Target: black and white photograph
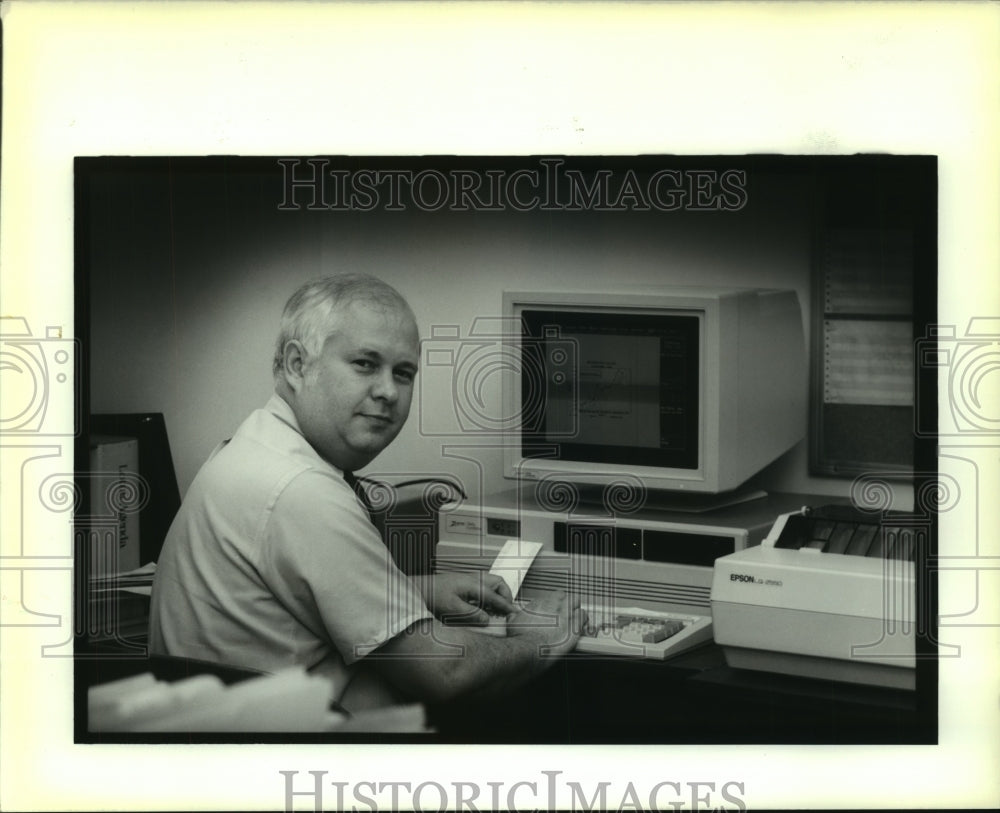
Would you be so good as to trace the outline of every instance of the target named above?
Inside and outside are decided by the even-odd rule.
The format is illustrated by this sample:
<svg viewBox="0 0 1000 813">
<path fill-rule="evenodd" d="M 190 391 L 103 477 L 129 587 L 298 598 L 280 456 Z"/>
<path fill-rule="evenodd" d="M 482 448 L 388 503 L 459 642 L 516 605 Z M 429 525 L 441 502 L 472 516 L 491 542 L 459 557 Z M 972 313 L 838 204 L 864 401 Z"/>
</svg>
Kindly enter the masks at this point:
<svg viewBox="0 0 1000 813">
<path fill-rule="evenodd" d="M 78 279 L 91 429 L 80 435 L 92 455 L 117 454 L 136 422 L 154 425 L 111 479 L 100 461 L 78 474 L 92 501 L 77 520 L 80 559 L 97 569 L 81 582 L 77 725 L 81 739 L 154 736 L 371 735 L 463 743 L 928 743 L 936 738 L 934 626 L 920 621 L 932 598 L 916 589 L 935 549 L 937 502 L 932 433 L 921 437 L 918 381 L 933 395 L 933 367 L 915 369 L 911 350 L 934 322 L 936 161 L 930 156 L 781 157 L 556 157 L 507 158 L 80 158 L 75 165 Z M 327 703 L 286 718 L 260 703 L 265 690 L 275 706 L 320 696 Z M 178 698 L 129 717 L 130 709 L 171 689 Z M 613 686 L 674 702 L 627 704 Z M 329 683 L 326 694 L 304 691 L 308 678 Z M 108 535 L 109 505 L 126 525 Z"/>
<path fill-rule="evenodd" d="M 819 34 L 772 10 L 797 36 L 783 60 L 762 55 L 709 7 L 683 16 L 679 5 L 529 4 L 421 4 L 427 18 L 393 5 L 293 4 L 281 22 L 251 2 L 239 24 L 225 8 L 196 2 L 172 16 L 158 3 L 129 16 L 101 3 L 104 27 L 42 2 L 33 14 L 16 1 L 4 5 L 5 56 L 34 69 L 38 54 L 122 49 L 118 67 L 83 105 L 62 91 L 41 116 L 13 86 L 4 107 L 65 132 L 65 145 L 31 140 L 23 124 L 4 138 L 4 262 L 43 269 L 3 292 L 4 565 L 4 703 L 31 724 L 4 724 L 4 762 L 16 766 L 52 743 L 89 778 L 67 809 L 243 808 L 310 809 L 724 809 L 955 804 L 990 807 L 996 717 L 995 492 L 1000 301 L 987 267 L 998 255 L 987 225 L 998 209 L 994 156 L 967 157 L 981 139 L 941 115 L 927 138 L 907 132 L 924 99 L 971 116 L 997 72 L 950 97 L 924 77 L 897 104 L 875 99 L 901 67 L 937 29 L 899 5 L 863 44 L 803 56 Z M 720 139 L 718 124 L 739 118 L 717 102 L 728 86 L 753 87 L 748 77 L 704 68 L 698 85 L 680 81 L 679 58 L 639 50 L 674 25 L 693 34 L 717 29 L 731 72 L 743 47 L 757 78 L 779 75 L 795 59 L 844 72 L 867 66 L 840 118 L 790 103 L 811 98 L 794 76 L 781 74 L 780 91 L 736 103 L 746 128 Z M 10 791 L 11 809 L 47 809 L 70 796 L 61 786 Z M 560 59 L 608 36 L 615 46 L 586 69 L 586 86 Z M 173 62 L 146 58 L 134 74 L 122 66 L 185 30 Z M 467 51 L 518 30 L 527 38 L 489 62 Z M 948 18 L 966 33 L 990 16 L 971 2 Z M 816 12 L 842 34 L 858 31 L 865 15 Z M 964 81 L 992 39 L 982 33 L 956 72 Z M 184 778 L 152 794 L 141 782 L 145 771 Z M 750 29 L 770 18 L 730 3 Z M 11 162 L 38 154 L 34 177 Z M 453 73 L 460 53 L 478 78 Z M 14 196 L 29 203 L 10 226 Z M 572 32 L 558 47 L 543 32 Z M 16 756 L 15 731 L 32 731 Z"/>
</svg>

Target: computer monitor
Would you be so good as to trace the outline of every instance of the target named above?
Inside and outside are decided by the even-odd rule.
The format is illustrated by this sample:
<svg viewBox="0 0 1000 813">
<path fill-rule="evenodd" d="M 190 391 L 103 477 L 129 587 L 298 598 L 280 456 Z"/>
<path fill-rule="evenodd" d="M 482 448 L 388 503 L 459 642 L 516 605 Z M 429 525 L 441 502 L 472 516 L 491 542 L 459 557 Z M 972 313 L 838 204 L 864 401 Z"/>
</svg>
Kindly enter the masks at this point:
<svg viewBox="0 0 1000 813">
<path fill-rule="evenodd" d="M 584 486 L 606 486 L 624 480 L 651 491 L 721 494 L 735 489 L 805 437 L 807 415 L 807 356 L 800 308 L 795 291 L 728 288 L 659 288 L 598 292 L 505 292 L 503 299 L 505 324 L 521 326 L 512 339 L 520 363 L 506 367 L 502 381 L 503 406 L 508 428 L 504 435 L 504 475 L 529 481 L 561 481 Z"/>
</svg>

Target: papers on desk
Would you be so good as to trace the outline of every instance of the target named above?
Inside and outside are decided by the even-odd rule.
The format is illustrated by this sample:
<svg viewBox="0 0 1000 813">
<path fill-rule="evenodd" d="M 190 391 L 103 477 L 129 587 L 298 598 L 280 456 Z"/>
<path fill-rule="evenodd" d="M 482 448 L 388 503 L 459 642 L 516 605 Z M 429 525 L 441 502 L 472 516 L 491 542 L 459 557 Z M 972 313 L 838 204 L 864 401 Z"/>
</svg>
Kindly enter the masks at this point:
<svg viewBox="0 0 1000 813">
<path fill-rule="evenodd" d="M 155 573 L 155 562 L 128 572 L 92 577 L 89 583 L 86 617 L 82 621 L 88 642 L 99 645 L 110 644 L 132 648 L 143 646 L 148 632 L 149 607 L 153 580 Z"/>
<path fill-rule="evenodd" d="M 307 674 L 303 668 L 292 668 L 275 674 L 262 676 L 226 686 L 217 676 L 206 674 L 171 683 L 157 681 L 150 672 L 90 688 L 88 694 L 88 719 L 90 732 L 278 732 L 373 731 L 422 731 L 425 727 L 423 706 L 404 706 L 351 716 L 329 710 L 335 686 L 328 678 Z"/>
<path fill-rule="evenodd" d="M 91 594 L 112 591 L 123 591 L 140 595 L 150 596 L 156 568 L 156 562 L 151 562 L 141 567 L 124 573 L 118 573 L 102 576 L 92 577 L 90 581 Z"/>
</svg>

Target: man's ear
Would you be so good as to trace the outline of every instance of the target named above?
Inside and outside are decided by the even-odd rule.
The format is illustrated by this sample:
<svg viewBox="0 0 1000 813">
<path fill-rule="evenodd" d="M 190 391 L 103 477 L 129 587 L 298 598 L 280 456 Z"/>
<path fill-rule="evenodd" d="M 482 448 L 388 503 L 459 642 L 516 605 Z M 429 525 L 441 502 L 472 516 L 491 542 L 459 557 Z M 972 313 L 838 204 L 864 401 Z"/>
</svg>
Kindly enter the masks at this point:
<svg viewBox="0 0 1000 813">
<path fill-rule="evenodd" d="M 283 353 L 282 374 L 289 387 L 297 393 L 303 384 L 306 362 L 306 352 L 300 340 L 292 339 L 285 343 Z"/>
</svg>

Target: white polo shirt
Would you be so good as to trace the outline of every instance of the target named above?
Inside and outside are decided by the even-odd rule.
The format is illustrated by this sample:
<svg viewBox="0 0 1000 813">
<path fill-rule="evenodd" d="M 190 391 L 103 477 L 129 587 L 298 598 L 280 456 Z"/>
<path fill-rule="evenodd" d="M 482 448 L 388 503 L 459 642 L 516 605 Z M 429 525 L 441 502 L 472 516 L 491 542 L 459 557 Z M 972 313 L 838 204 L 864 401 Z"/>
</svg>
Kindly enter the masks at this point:
<svg viewBox="0 0 1000 813">
<path fill-rule="evenodd" d="M 340 702 L 350 709 L 381 705 L 397 698 L 362 658 L 421 619 L 433 617 L 414 584 L 398 570 L 362 505 L 339 471 L 320 457 L 303 437 L 290 406 L 275 393 L 264 408 L 252 413 L 231 439 L 217 448 L 195 478 L 170 529 L 157 564 L 151 603 L 150 648 L 153 653 L 183 656 L 270 672 L 297 664 L 332 676 Z"/>
</svg>

